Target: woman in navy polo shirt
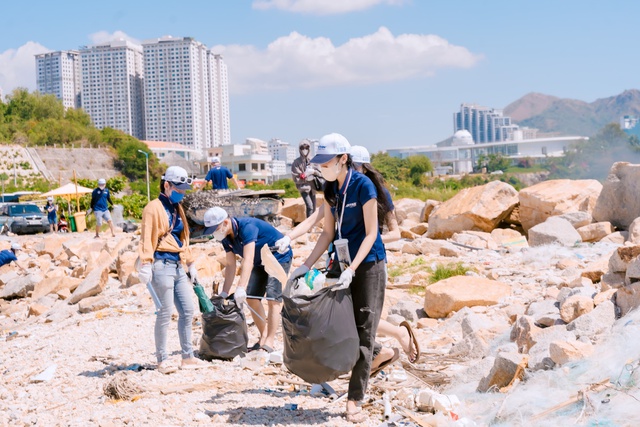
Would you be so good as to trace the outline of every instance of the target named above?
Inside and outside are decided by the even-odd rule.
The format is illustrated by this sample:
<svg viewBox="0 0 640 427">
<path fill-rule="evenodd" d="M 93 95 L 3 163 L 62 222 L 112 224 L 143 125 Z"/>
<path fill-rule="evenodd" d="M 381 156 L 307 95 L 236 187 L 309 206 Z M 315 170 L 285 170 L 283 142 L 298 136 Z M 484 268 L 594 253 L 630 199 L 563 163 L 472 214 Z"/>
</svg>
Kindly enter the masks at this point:
<svg viewBox="0 0 640 427">
<path fill-rule="evenodd" d="M 386 279 L 386 256 L 378 226 L 378 215 L 387 215 L 378 209 L 378 187 L 382 189 L 381 183 L 374 183 L 370 178 L 354 170 L 349 152 L 350 144 L 343 135 L 333 133 L 322 137 L 319 142 L 317 154 L 311 162 L 321 165 L 321 172 L 327 183 L 325 187 L 324 228 L 313 251 L 305 262 L 292 273 L 290 279 L 294 280 L 304 275 L 328 248 L 329 244 L 335 240 L 348 240 L 348 250 L 351 260 L 350 264 L 343 269 L 335 289 L 350 287 L 356 324 L 360 339 L 360 356 L 353 369 L 349 385 L 347 407 L 347 419 L 352 422 L 363 422 L 367 417 L 356 404 L 363 399 L 367 388 L 373 356 L 376 332 L 383 307 Z M 373 360 L 374 366 L 379 361 Z"/>
</svg>

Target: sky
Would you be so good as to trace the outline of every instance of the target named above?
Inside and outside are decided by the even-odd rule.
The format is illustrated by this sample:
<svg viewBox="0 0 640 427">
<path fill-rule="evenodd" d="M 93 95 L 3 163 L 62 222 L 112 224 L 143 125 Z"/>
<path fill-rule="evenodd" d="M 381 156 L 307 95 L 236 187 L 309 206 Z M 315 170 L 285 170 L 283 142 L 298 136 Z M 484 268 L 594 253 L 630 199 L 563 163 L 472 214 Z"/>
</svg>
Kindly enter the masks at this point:
<svg viewBox="0 0 640 427">
<path fill-rule="evenodd" d="M 33 0 L 29 2 L 4 2 L 0 7 L 0 87 L 4 96 L 18 86 L 36 90 L 34 54 L 50 51 L 67 50 L 123 37 L 138 42 L 167 35 L 193 37 L 223 56 L 228 68 L 232 143 L 241 143 L 250 137 L 265 140 L 277 138 L 293 144 L 334 132 L 342 133 L 353 145 L 363 145 L 373 152 L 397 147 L 432 145 L 453 135 L 453 115 L 463 103 L 473 103 L 499 109 L 531 92 L 591 102 L 640 87 L 640 58 L 636 46 L 640 36 L 640 2 L 633 0 L 595 1 L 591 0 L 481 1 L 471 0 L 193 0 L 186 2 L 158 0 L 63 1 Z"/>
</svg>

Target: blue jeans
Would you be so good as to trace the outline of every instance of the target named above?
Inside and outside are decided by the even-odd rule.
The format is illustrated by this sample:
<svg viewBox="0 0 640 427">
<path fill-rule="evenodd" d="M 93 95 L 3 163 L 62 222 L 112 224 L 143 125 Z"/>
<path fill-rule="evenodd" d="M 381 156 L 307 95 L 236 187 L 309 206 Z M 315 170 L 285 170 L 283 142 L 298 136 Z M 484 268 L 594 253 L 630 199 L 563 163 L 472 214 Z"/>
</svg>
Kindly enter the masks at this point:
<svg viewBox="0 0 640 427">
<path fill-rule="evenodd" d="M 152 285 L 162 304 L 162 308 L 157 313 L 154 332 L 155 336 L 156 354 L 158 363 L 168 358 L 167 349 L 167 333 L 170 322 L 174 304 L 178 312 L 178 331 L 182 357 L 184 359 L 193 357 L 193 350 L 191 341 L 192 321 L 194 314 L 193 292 L 192 287 L 181 264 L 171 261 L 156 260 L 153 264 Z"/>
</svg>

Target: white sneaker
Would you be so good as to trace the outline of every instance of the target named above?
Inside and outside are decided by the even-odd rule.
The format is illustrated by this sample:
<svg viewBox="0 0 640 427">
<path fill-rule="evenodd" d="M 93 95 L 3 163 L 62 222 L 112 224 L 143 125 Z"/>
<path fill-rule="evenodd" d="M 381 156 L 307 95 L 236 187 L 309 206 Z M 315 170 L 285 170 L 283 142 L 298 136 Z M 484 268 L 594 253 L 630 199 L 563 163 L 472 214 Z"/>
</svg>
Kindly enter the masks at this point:
<svg viewBox="0 0 640 427">
<path fill-rule="evenodd" d="M 162 374 L 169 374 L 173 373 L 177 371 L 176 367 L 170 364 L 169 360 L 165 360 L 157 364 L 157 371 Z"/>
<path fill-rule="evenodd" d="M 193 358 L 183 359 L 182 362 L 180 369 L 198 369 L 212 367 L 213 365 L 207 362 L 202 360 L 195 357 L 191 357 Z"/>
</svg>

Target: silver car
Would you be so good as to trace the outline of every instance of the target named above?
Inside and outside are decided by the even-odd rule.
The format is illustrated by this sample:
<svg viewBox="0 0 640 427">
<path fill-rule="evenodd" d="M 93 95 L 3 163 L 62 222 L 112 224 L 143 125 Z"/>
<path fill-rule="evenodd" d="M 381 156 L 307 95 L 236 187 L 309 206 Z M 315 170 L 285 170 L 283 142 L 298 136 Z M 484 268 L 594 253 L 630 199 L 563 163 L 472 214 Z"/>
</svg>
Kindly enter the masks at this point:
<svg viewBox="0 0 640 427">
<path fill-rule="evenodd" d="M 3 225 L 2 229 L 17 234 L 29 234 L 43 232 L 48 232 L 50 229 L 47 217 L 36 204 L 30 203 L 5 203 L 0 208 L 0 223 Z"/>
</svg>

